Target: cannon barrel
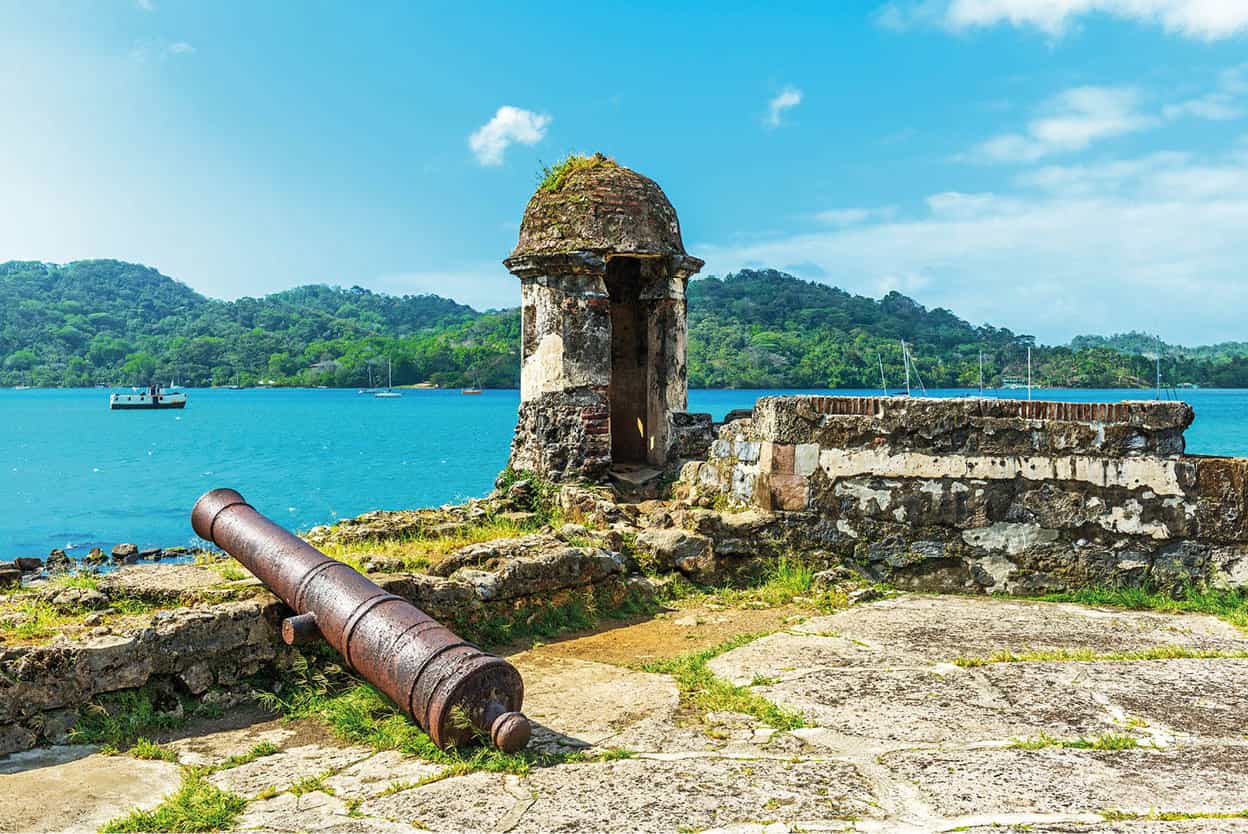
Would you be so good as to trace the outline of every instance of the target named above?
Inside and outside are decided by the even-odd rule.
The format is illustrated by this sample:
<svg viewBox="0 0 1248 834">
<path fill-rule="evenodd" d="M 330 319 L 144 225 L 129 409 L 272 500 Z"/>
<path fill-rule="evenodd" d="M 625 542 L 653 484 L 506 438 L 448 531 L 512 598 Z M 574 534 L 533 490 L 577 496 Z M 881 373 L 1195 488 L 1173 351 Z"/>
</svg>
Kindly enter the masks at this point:
<svg viewBox="0 0 1248 834">
<path fill-rule="evenodd" d="M 406 600 L 389 593 L 347 565 L 330 558 L 256 511 L 233 489 L 217 489 L 204 494 L 194 505 L 191 520 L 195 532 L 235 558 L 296 612 L 282 623 L 282 638 L 290 645 L 322 637 L 342 656 L 348 666 L 381 690 L 428 733 L 439 748 L 461 745 L 482 732 L 500 749 L 513 753 L 527 745 L 531 731 L 529 721 L 521 712 L 524 682 L 512 664 L 465 641 Z"/>
</svg>

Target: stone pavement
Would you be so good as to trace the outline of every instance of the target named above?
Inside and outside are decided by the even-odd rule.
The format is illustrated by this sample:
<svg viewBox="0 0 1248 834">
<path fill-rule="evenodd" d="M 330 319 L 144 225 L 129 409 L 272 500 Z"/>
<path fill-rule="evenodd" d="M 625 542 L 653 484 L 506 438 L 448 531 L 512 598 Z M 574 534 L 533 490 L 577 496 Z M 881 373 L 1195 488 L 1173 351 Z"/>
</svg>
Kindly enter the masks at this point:
<svg viewBox="0 0 1248 834">
<path fill-rule="evenodd" d="M 721 640 L 726 622 L 743 633 L 754 630 L 741 611 L 691 611 L 531 649 L 511 657 L 527 680 L 526 712 L 538 725 L 533 744 L 548 750 L 628 750 L 633 757 L 536 767 L 525 777 L 479 772 L 439 779 L 440 765 L 344 744 L 311 722 L 262 721 L 240 729 L 195 735 L 169 743 L 183 764 L 213 764 L 267 740 L 281 751 L 210 777 L 219 786 L 252 798 L 238 823 L 239 829 L 322 832 L 505 831 L 513 832 L 788 831 L 1026 831 L 1141 834 L 1248 831 L 1248 818 L 1220 818 L 1248 810 L 1248 660 L 1230 657 L 966 663 L 1005 651 L 1234 655 L 1248 651 L 1248 637 L 1217 618 L 1088 608 L 1076 605 L 910 595 L 803 620 L 712 659 L 715 674 L 805 715 L 807 728 L 776 731 L 749 716 L 731 713 L 696 714 L 683 707 L 673 679 L 627 667 L 613 642 L 638 655 L 671 656 Z M 88 748 L 66 747 L 33 751 L 0 760 L 0 831 L 90 830 L 135 807 L 152 807 L 180 782 L 177 764 L 95 754 Z M 1116 740 L 1102 749 L 1063 746 L 1078 738 Z M 319 778 L 315 789 L 295 795 L 290 786 Z M 774 627 L 775 612 L 758 612 L 768 625 Z M 1151 814 L 1194 819 L 1144 819 Z"/>
</svg>

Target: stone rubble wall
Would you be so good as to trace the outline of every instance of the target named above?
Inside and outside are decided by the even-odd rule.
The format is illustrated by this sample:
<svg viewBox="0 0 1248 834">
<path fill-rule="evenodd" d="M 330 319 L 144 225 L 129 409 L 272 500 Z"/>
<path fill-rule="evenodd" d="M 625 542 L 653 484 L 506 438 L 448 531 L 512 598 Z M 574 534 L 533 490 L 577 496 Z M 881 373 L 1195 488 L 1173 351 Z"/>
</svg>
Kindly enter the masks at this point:
<svg viewBox="0 0 1248 834">
<path fill-rule="evenodd" d="M 1184 455 L 1183 432 L 1194 419 L 1190 406 L 1172 401 L 1101 404 L 968 399 L 797 396 L 761 398 L 751 416 L 722 425 L 706 459 L 686 464 L 680 478 L 693 494 L 716 496 L 776 514 L 780 537 L 796 548 L 828 552 L 872 578 L 919 590 L 1042 593 L 1092 585 L 1149 583 L 1169 590 L 1193 582 L 1219 587 L 1248 587 L 1248 460 Z"/>
</svg>

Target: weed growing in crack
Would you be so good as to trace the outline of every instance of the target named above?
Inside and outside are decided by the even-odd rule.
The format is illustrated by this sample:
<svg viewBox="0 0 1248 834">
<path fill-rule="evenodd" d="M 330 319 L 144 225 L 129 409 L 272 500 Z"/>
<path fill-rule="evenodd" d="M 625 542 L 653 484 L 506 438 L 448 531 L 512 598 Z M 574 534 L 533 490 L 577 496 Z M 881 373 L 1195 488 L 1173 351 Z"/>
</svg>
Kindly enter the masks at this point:
<svg viewBox="0 0 1248 834">
<path fill-rule="evenodd" d="M 672 675 L 680 692 L 682 702 L 688 707 L 702 713 L 729 711 L 751 715 L 771 727 L 781 730 L 789 730 L 807 726 L 800 712 L 777 705 L 754 692 L 747 686 L 737 686 L 716 676 L 707 665 L 712 658 L 764 636 L 760 634 L 745 634 L 705 650 L 645 664 L 643 671 Z"/>
</svg>

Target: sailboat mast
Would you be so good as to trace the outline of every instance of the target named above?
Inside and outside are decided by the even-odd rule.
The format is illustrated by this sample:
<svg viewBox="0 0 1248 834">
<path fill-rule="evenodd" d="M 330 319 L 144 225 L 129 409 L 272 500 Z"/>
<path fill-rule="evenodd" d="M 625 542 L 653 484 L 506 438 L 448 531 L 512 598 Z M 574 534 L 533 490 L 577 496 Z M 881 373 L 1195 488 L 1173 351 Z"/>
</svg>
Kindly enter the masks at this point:
<svg viewBox="0 0 1248 834">
<path fill-rule="evenodd" d="M 978 387 L 981 398 L 983 394 L 983 351 L 980 349 L 978 359 Z"/>
<path fill-rule="evenodd" d="M 1158 334 L 1157 341 L 1156 372 L 1156 399 L 1161 400 L 1161 380 L 1160 363 L 1162 348 L 1162 343 L 1161 338 Z"/>
<path fill-rule="evenodd" d="M 877 352 L 877 359 L 879 366 L 881 382 L 881 386 L 884 396 L 888 397 L 888 391 L 882 361 L 882 355 Z"/>
<path fill-rule="evenodd" d="M 901 340 L 901 347 L 903 355 L 903 362 L 905 370 L 905 383 L 908 397 L 911 393 L 909 356 L 906 344 L 904 340 Z"/>
<path fill-rule="evenodd" d="M 1032 350 L 1030 345 L 1027 350 L 1027 382 L 1028 400 L 1032 400 Z"/>
</svg>

